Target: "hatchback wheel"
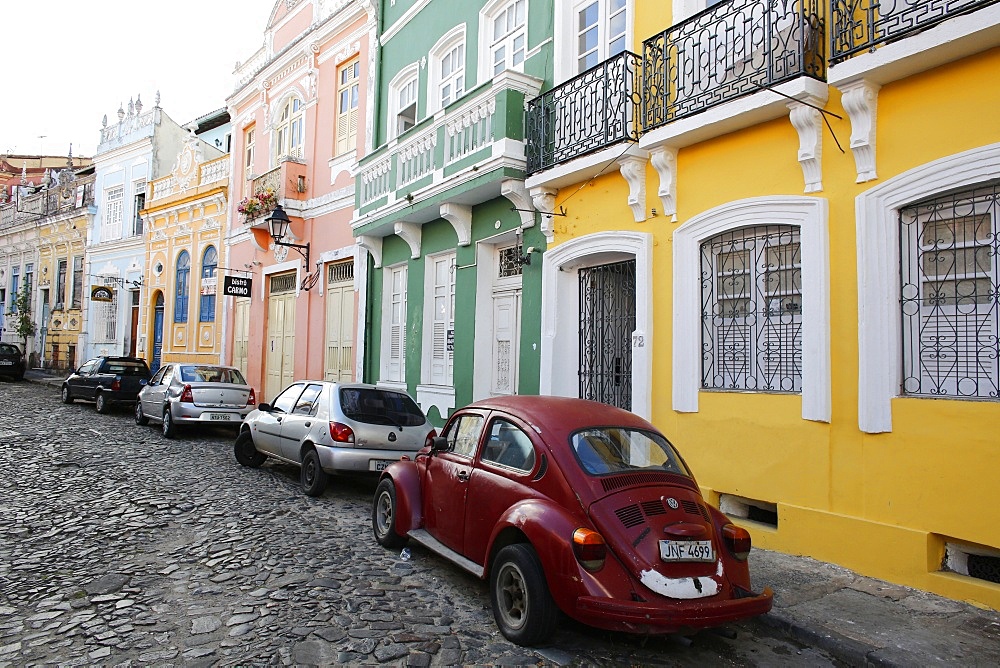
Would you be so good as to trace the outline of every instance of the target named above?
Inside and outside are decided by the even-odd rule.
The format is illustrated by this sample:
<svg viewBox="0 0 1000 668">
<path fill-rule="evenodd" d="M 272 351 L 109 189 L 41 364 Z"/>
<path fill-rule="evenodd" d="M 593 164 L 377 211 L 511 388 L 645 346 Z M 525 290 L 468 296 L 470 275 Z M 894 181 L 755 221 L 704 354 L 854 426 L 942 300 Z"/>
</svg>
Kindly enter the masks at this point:
<svg viewBox="0 0 1000 668">
<path fill-rule="evenodd" d="M 399 548 L 406 544 L 407 538 L 398 534 L 395 528 L 396 506 L 396 496 L 395 485 L 391 479 L 386 478 L 379 483 L 376 492 L 372 512 L 372 526 L 377 542 L 385 548 Z"/>
<path fill-rule="evenodd" d="M 165 438 L 172 439 L 176 436 L 177 427 L 173 421 L 169 406 L 166 406 L 164 410 L 162 421 L 162 433 Z"/>
<path fill-rule="evenodd" d="M 310 448 L 305 454 L 302 463 L 300 473 L 300 482 L 303 490 L 306 495 L 314 497 L 322 495 L 325 490 L 328 480 L 328 474 L 322 469 L 318 454 L 314 448 Z"/>
<path fill-rule="evenodd" d="M 238 463 L 249 468 L 255 468 L 260 466 L 266 460 L 266 456 L 255 449 L 250 431 L 243 431 L 237 436 L 234 447 L 234 454 Z"/>
<path fill-rule="evenodd" d="M 529 544 L 520 543 L 507 546 L 500 551 L 491 570 L 490 584 L 491 602 L 496 623 L 505 637 L 512 642 L 524 646 L 534 645 L 544 641 L 554 632 L 558 617 L 558 610 L 549 592 L 541 564 L 535 551 Z"/>
<path fill-rule="evenodd" d="M 61 392 L 61 398 L 62 402 L 66 404 L 71 404 L 75 402 L 70 392 L 68 385 L 63 385 Z"/>
<path fill-rule="evenodd" d="M 96 402 L 95 407 L 98 413 L 106 414 L 110 412 L 110 403 L 107 399 L 104 392 L 98 392 L 96 396 Z"/>
<path fill-rule="evenodd" d="M 134 418 L 137 425 L 147 425 L 149 421 L 148 417 L 144 415 L 142 409 L 141 402 L 137 400 L 135 406 Z"/>
</svg>

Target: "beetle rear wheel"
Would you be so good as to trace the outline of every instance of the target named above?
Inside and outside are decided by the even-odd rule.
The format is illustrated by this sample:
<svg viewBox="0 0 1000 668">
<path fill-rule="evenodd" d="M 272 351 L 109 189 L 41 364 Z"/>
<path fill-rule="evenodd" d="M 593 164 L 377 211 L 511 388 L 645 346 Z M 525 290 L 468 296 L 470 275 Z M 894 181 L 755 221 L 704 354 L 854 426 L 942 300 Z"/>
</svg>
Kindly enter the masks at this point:
<svg viewBox="0 0 1000 668">
<path fill-rule="evenodd" d="M 505 637 L 516 644 L 528 646 L 543 642 L 554 632 L 558 618 L 558 609 L 549 592 L 541 564 L 535 551 L 530 544 L 519 543 L 506 546 L 500 551 L 491 570 L 490 584 L 491 602 L 496 623 Z"/>
<path fill-rule="evenodd" d="M 407 538 L 398 534 L 395 529 L 396 507 L 396 493 L 395 486 L 392 480 L 387 478 L 381 481 L 377 486 L 372 512 L 372 526 L 377 542 L 385 548 L 399 548 L 406 544 Z"/>
</svg>

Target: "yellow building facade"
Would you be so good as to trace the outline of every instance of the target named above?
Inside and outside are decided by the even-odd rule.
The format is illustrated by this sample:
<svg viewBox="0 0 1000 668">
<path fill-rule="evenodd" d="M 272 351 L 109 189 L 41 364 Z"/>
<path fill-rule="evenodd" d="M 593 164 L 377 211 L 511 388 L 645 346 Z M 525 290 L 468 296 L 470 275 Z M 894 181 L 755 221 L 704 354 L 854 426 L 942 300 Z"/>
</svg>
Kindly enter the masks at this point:
<svg viewBox="0 0 1000 668">
<path fill-rule="evenodd" d="M 706 10 L 675 1 L 673 22 L 665 24 L 662 2 L 614 3 L 627 7 L 635 56 L 617 80 L 608 64 L 626 56 L 608 54 L 603 73 L 563 71 L 575 77 L 536 101 L 535 154 L 527 184 L 552 240 L 545 257 L 542 315 L 542 393 L 576 394 L 575 367 L 587 355 L 575 323 L 603 316 L 584 286 L 584 276 L 608 266 L 627 266 L 623 335 L 632 357 L 624 406 L 651 419 L 681 449 L 709 500 L 752 531 L 755 546 L 832 561 L 872 576 L 1000 610 L 1000 508 L 989 502 L 1000 445 L 997 359 L 1000 142 L 997 29 L 1000 14 L 989 8 L 942 19 L 911 34 L 874 33 L 869 42 L 851 45 L 834 4 L 791 3 L 786 7 L 739 0 Z M 613 109 L 561 115 L 587 90 L 586 78 L 636 94 L 620 140 L 572 149 L 589 131 L 579 118 L 599 119 L 607 129 Z M 750 34 L 769 34 L 757 20 L 769 13 L 776 35 L 755 43 Z M 800 69 L 776 76 L 775 63 L 792 55 Z M 640 35 L 645 25 L 662 32 Z"/>
<path fill-rule="evenodd" d="M 150 196 L 142 215 L 145 224 L 146 258 L 141 297 L 139 353 L 149 360 L 153 371 L 165 362 L 188 362 L 217 364 L 223 361 L 223 337 L 224 327 L 219 270 L 225 267 L 224 235 L 228 228 L 227 217 L 230 165 L 230 155 L 205 160 L 201 140 L 192 136 L 183 148 L 171 173 L 152 182 Z"/>
</svg>

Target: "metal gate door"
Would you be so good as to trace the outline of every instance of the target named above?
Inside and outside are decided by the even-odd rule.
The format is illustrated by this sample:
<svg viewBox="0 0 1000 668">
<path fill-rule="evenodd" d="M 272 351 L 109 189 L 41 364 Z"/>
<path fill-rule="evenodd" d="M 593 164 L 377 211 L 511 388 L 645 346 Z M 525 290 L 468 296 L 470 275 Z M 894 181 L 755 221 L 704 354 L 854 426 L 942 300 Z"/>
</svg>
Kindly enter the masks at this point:
<svg viewBox="0 0 1000 668">
<path fill-rule="evenodd" d="M 632 405 L 631 385 L 632 365 L 631 336 L 636 327 L 635 308 L 635 260 L 631 260 L 581 269 L 579 273 L 580 332 L 579 351 L 579 396 L 630 410 Z"/>
</svg>

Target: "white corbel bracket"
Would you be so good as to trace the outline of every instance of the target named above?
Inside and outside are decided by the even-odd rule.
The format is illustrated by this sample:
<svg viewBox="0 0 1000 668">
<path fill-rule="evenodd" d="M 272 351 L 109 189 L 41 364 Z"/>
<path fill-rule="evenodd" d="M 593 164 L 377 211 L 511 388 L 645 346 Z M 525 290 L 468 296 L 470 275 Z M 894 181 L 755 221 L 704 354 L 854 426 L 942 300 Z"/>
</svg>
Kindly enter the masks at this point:
<svg viewBox="0 0 1000 668">
<path fill-rule="evenodd" d="M 620 172 L 625 179 L 629 186 L 629 193 L 627 203 L 632 210 L 635 223 L 646 221 L 646 168 L 647 158 L 634 155 L 628 155 L 618 160 Z"/>
<path fill-rule="evenodd" d="M 814 106 L 819 100 L 807 99 L 808 104 L 798 101 L 788 102 L 790 121 L 798 134 L 800 142 L 797 158 L 802 168 L 805 184 L 804 193 L 810 193 L 822 191 L 822 168 L 821 164 L 822 152 L 822 113 Z"/>
<path fill-rule="evenodd" d="M 521 224 L 521 228 L 526 229 L 534 226 L 534 209 L 523 180 L 508 179 L 501 182 L 501 195 L 511 201 L 520 216 Z"/>
<path fill-rule="evenodd" d="M 404 221 L 399 221 L 394 224 L 394 233 L 405 241 L 411 249 L 411 259 L 418 259 L 420 256 L 422 227 L 418 224 Z"/>
<path fill-rule="evenodd" d="M 850 119 L 852 127 L 850 146 L 856 162 L 857 178 L 856 182 L 861 183 L 877 179 L 875 160 L 876 150 L 876 134 L 877 100 L 880 85 L 862 79 L 845 83 L 839 86 L 842 92 L 841 102 Z"/>
<path fill-rule="evenodd" d="M 376 237 L 368 235 L 361 235 L 356 238 L 356 244 L 372 255 L 374 262 L 374 268 L 379 269 L 382 265 L 382 237 Z"/>
<path fill-rule="evenodd" d="M 557 190 L 552 188 L 538 187 L 531 189 L 530 193 L 534 206 L 541 214 L 541 225 L 540 229 L 546 239 L 547 243 L 551 244 L 554 240 L 554 228 L 553 215 Z"/>
<path fill-rule="evenodd" d="M 661 201 L 664 215 L 669 216 L 672 223 L 677 221 L 677 149 L 669 146 L 660 146 L 650 150 L 650 161 L 659 176 L 659 182 L 658 195 Z"/>
<path fill-rule="evenodd" d="M 458 240 L 458 246 L 468 246 L 471 242 L 472 212 L 472 206 L 449 202 L 440 205 L 440 215 L 452 225 L 455 230 Z"/>
</svg>

